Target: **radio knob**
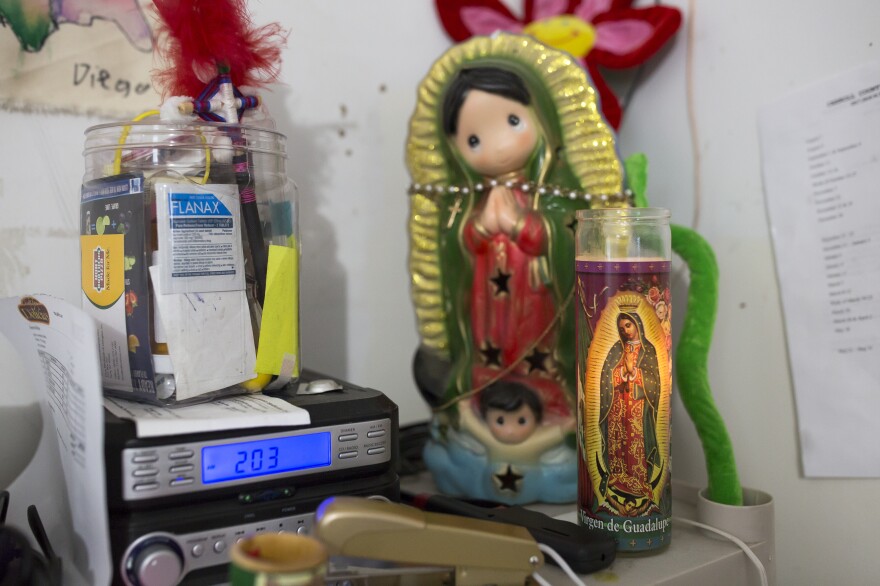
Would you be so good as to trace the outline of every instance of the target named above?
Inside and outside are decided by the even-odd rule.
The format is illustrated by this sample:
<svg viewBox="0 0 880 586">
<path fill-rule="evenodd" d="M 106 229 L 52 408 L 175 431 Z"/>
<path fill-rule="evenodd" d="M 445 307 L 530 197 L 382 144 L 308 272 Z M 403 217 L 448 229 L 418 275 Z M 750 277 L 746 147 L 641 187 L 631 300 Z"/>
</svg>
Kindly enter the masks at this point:
<svg viewBox="0 0 880 586">
<path fill-rule="evenodd" d="M 134 586 L 174 586 L 179 583 L 182 576 L 184 558 L 176 543 L 166 538 L 153 538 L 145 541 L 134 555 L 128 573 Z"/>
</svg>

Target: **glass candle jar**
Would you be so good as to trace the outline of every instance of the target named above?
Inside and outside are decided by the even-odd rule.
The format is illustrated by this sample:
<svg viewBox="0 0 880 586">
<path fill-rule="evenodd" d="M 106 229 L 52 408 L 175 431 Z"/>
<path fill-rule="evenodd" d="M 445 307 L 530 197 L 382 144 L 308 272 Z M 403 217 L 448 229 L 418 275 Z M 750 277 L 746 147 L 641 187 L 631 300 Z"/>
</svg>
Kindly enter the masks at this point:
<svg viewBox="0 0 880 586">
<path fill-rule="evenodd" d="M 233 586 L 256 586 L 276 584 L 286 586 L 317 586 L 325 584 L 328 562 L 328 553 L 326 548 L 319 540 L 308 536 L 281 532 L 256 534 L 240 540 L 230 549 L 229 583 Z"/>
<path fill-rule="evenodd" d="M 668 546 L 671 538 L 670 441 L 670 421 L 672 378 L 671 297 L 669 285 L 671 242 L 668 210 L 648 208 L 579 210 L 576 239 L 578 396 L 579 456 L 578 515 L 580 523 L 615 534 L 619 552 L 647 552 Z"/>
</svg>

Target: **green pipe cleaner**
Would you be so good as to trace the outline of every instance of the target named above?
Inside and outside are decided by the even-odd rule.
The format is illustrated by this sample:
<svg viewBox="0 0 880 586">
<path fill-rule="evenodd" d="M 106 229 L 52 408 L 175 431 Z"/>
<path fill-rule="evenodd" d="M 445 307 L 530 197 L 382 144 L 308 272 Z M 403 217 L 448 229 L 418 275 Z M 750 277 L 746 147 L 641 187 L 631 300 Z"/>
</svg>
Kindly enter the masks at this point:
<svg viewBox="0 0 880 586">
<path fill-rule="evenodd" d="M 718 268 L 712 247 L 695 230 L 678 225 L 671 225 L 672 249 L 688 266 L 691 278 L 684 322 L 674 355 L 675 372 L 681 399 L 696 428 L 704 453 L 708 479 L 708 498 L 714 502 L 730 505 L 742 505 L 742 490 L 738 476 L 732 444 L 722 417 L 713 399 L 708 374 L 708 355 L 716 317 L 718 297 Z M 646 187 L 647 183 L 647 160 L 644 154 L 639 153 L 629 156 L 625 162 L 629 187 L 634 193 L 636 207 L 647 207 Z"/>
</svg>

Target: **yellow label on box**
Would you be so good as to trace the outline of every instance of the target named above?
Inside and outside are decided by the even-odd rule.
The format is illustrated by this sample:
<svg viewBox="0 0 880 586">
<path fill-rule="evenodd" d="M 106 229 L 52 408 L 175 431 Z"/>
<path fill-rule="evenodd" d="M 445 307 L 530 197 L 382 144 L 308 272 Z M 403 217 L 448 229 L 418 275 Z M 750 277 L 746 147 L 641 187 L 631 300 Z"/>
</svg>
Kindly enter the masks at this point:
<svg viewBox="0 0 880 586">
<path fill-rule="evenodd" d="M 113 305 L 122 295 L 125 289 L 124 276 L 124 236 L 120 234 L 106 234 L 102 235 L 81 235 L 81 285 L 83 293 L 98 308 L 105 309 Z"/>
<path fill-rule="evenodd" d="M 286 355 L 298 356 L 299 329 L 298 331 L 298 250 L 293 247 L 271 245 L 269 249 L 266 288 L 255 370 L 259 374 L 281 375 L 282 363 Z M 300 370 L 297 364 L 292 375 L 296 376 Z"/>
</svg>

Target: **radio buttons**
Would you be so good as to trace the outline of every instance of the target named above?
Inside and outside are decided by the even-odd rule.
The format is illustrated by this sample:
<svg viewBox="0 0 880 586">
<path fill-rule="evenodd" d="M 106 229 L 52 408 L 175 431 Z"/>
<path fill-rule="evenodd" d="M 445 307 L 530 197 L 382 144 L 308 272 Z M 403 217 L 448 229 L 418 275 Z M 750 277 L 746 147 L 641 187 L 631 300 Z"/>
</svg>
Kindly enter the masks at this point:
<svg viewBox="0 0 880 586">
<path fill-rule="evenodd" d="M 180 477 L 182 478 L 177 478 L 170 481 L 170 486 L 174 487 L 175 486 L 179 486 L 192 484 L 194 482 L 194 478 L 190 477 Z"/>
<path fill-rule="evenodd" d="M 132 472 L 132 475 L 137 478 L 154 476 L 158 474 L 158 469 L 152 468 L 144 468 L 142 469 L 137 469 Z"/>
<path fill-rule="evenodd" d="M 132 457 L 132 463 L 137 464 L 141 464 L 152 463 L 158 461 L 158 455 L 154 454 L 137 454 Z"/>
<path fill-rule="evenodd" d="M 175 474 L 192 471 L 195 467 L 191 464 L 181 464 L 177 465 L 169 467 L 169 473 Z"/>
<path fill-rule="evenodd" d="M 357 451 L 348 451 L 346 452 L 342 452 L 338 454 L 338 458 L 341 459 L 348 459 L 357 457 L 358 453 Z"/>
<path fill-rule="evenodd" d="M 373 431 L 368 431 L 367 436 L 367 437 L 372 439 L 373 438 L 384 437 L 386 434 L 386 430 L 375 430 Z"/>
<path fill-rule="evenodd" d="M 182 451 L 173 452 L 168 454 L 168 457 L 173 460 L 185 459 L 190 458 L 194 455 L 192 450 L 184 450 Z"/>
<path fill-rule="evenodd" d="M 139 483 L 133 485 L 133 490 L 137 492 L 152 490 L 159 488 L 159 483 L 155 482 L 150 482 L 148 483 Z"/>
<path fill-rule="evenodd" d="M 257 533 L 272 532 L 277 528 L 286 528 L 301 534 L 308 534 L 308 529 L 314 521 L 314 512 L 309 512 L 255 523 L 248 523 L 225 527 L 216 527 L 187 534 L 173 534 L 162 532 L 149 533 L 136 538 L 129 544 L 120 559 L 117 567 L 123 583 L 129 586 L 166 586 L 187 582 L 193 572 L 210 568 L 221 570 L 220 564 L 228 564 L 230 547 Z"/>
<path fill-rule="evenodd" d="M 358 435 L 355 433 L 352 433 L 348 434 L 344 434 L 337 437 L 340 442 L 344 442 L 353 441 L 358 439 Z"/>
<path fill-rule="evenodd" d="M 378 447 L 374 448 L 371 448 L 367 450 L 367 454 L 370 455 L 374 455 L 381 454 L 385 453 L 386 449 L 383 447 Z"/>
</svg>

